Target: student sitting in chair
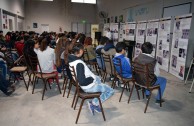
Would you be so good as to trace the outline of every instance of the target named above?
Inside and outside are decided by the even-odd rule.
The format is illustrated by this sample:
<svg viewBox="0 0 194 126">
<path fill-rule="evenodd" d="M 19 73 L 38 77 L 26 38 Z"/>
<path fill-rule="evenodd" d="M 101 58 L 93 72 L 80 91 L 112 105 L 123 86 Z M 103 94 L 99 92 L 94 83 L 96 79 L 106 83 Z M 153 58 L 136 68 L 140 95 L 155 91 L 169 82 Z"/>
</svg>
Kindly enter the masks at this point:
<svg viewBox="0 0 194 126">
<path fill-rule="evenodd" d="M 161 95 L 162 97 L 166 86 L 167 81 L 166 78 L 162 77 L 159 76 L 160 73 L 157 61 L 151 54 L 153 50 L 153 45 L 149 42 L 145 42 L 142 46 L 141 48 L 142 52 L 139 56 L 136 57 L 134 61 L 141 64 L 150 64 L 150 67 L 148 68 L 150 73 L 148 77 L 152 79 L 152 85 L 160 85 L 161 91 Z M 161 102 L 164 102 L 164 100 L 160 98 L 159 91 L 156 97 L 156 103 L 160 103 L 160 101 L 161 99 Z M 137 79 L 139 83 L 144 83 L 145 78 L 141 79 L 143 78 L 137 78 L 135 75 L 134 77 L 137 82 Z M 148 99 L 150 95 L 150 91 L 146 90 L 146 96 Z M 144 75 L 140 75 L 138 76 L 142 76 Z"/>
<path fill-rule="evenodd" d="M 100 98 L 102 102 L 106 101 L 108 99 L 114 94 L 114 90 L 107 85 L 102 83 L 99 77 L 92 73 L 91 71 L 84 62 L 80 59 L 82 56 L 84 51 L 84 47 L 82 44 L 78 43 L 76 43 L 73 47 L 71 52 L 73 53 L 68 56 L 69 65 L 74 67 L 76 72 L 77 78 L 79 85 L 84 92 L 90 93 L 101 92 L 101 94 Z M 100 108 L 98 99 L 96 98 L 92 99 L 94 100 L 88 102 L 88 106 L 91 113 L 94 114 L 94 111 L 99 112 L 97 113 L 101 112 L 101 108 Z"/>
</svg>

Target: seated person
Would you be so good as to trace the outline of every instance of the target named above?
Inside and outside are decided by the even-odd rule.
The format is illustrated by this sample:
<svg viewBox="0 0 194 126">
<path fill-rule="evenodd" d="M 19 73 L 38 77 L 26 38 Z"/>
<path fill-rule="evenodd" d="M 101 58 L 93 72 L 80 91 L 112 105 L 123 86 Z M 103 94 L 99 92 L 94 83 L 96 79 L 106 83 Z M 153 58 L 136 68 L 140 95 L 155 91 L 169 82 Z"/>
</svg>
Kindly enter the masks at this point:
<svg viewBox="0 0 194 126">
<path fill-rule="evenodd" d="M 54 49 L 51 48 L 47 45 L 49 44 L 46 38 L 44 38 L 41 43 L 40 45 L 40 49 L 39 49 L 36 51 L 37 55 L 40 65 L 41 69 L 43 73 L 55 73 L 56 75 L 56 79 L 57 83 L 59 83 L 58 76 L 58 72 L 56 71 L 55 64 L 55 54 Z M 51 78 L 50 80 L 49 78 L 49 83 L 53 83 Z"/>
<path fill-rule="evenodd" d="M 24 37 L 19 37 L 17 42 L 15 43 L 15 47 L 20 57 L 21 56 L 23 55 L 24 41 Z"/>
<path fill-rule="evenodd" d="M 114 59 L 113 57 L 113 64 L 118 64 L 118 60 L 116 59 L 120 59 L 121 61 L 122 69 L 122 73 L 120 73 L 120 68 L 120 67 L 115 65 L 116 69 L 117 72 L 121 74 L 122 77 L 125 78 L 131 78 L 132 76 L 132 74 L 130 62 L 129 58 L 128 58 L 125 56 L 126 52 L 126 44 L 123 42 L 119 42 L 118 44 L 117 42 L 116 49 L 117 54 L 116 52 Z"/>
<path fill-rule="evenodd" d="M 98 54 L 96 51 L 96 54 L 97 57 L 96 58 L 99 68 L 104 69 L 105 65 L 104 67 L 104 62 L 102 56 L 101 58 L 101 54 Z M 96 50 L 97 52 L 97 50 L 101 49 L 100 50 L 103 48 L 104 48 L 105 43 L 104 38 L 106 37 L 101 37 L 101 39 L 98 46 L 97 45 Z"/>
<path fill-rule="evenodd" d="M 134 61 L 141 64 L 150 64 L 149 68 L 148 68 L 150 73 L 149 76 L 152 81 L 152 84 L 150 85 L 160 85 L 161 91 L 161 95 L 162 97 L 166 86 L 167 81 L 164 77 L 160 77 L 159 75 L 160 73 L 157 61 L 151 54 L 153 50 L 153 45 L 149 42 L 145 42 L 142 46 L 141 48 L 142 52 L 139 56 L 136 57 Z M 144 75 L 139 74 L 135 74 L 134 79 L 135 77 L 136 82 L 140 84 L 145 84 L 144 79 L 145 81 Z M 161 102 L 164 102 L 164 100 L 160 98 L 159 91 L 156 97 L 156 103 L 160 103 L 160 101 L 161 99 Z M 150 91 L 146 90 L 146 96 L 148 99 L 150 95 Z"/>
<path fill-rule="evenodd" d="M 88 54 L 88 58 L 85 54 L 84 57 L 84 59 L 87 60 L 91 61 L 96 62 L 96 55 L 94 49 L 92 45 L 92 38 L 90 37 L 86 37 L 84 43 L 84 49 L 86 49 Z"/>
<path fill-rule="evenodd" d="M 107 85 L 102 83 L 99 77 L 93 74 L 87 66 L 80 58 L 82 57 L 84 50 L 84 48 L 82 44 L 78 43 L 76 43 L 73 47 L 71 52 L 73 53 L 68 56 L 69 64 L 69 65 L 74 67 L 77 76 L 78 82 L 81 88 L 84 92 L 93 93 L 97 92 L 101 92 L 101 94 L 100 98 L 102 102 L 106 101 L 109 98 L 114 94 L 114 90 Z M 94 100 L 88 102 L 88 106 L 91 113 L 94 114 L 94 111 L 99 112 L 101 112 L 101 108 L 100 108 L 98 99 L 96 98 L 92 99 Z"/>
</svg>

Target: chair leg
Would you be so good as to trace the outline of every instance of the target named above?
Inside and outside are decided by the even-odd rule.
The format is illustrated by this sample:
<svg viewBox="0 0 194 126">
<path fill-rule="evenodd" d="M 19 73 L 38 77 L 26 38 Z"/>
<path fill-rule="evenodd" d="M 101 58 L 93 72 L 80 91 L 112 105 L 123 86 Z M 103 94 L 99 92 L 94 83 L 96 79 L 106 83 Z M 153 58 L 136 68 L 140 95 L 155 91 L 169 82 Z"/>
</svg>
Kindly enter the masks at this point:
<svg viewBox="0 0 194 126">
<path fill-rule="evenodd" d="M 116 77 L 114 77 L 111 88 L 113 88 L 114 90 L 116 83 Z"/>
<path fill-rule="evenodd" d="M 145 90 L 146 89 L 142 88 L 142 92 L 143 100 L 145 97 Z"/>
<path fill-rule="evenodd" d="M 93 65 L 95 66 L 95 69 L 97 73 L 97 75 L 99 75 L 98 68 L 97 70 L 97 65 Z"/>
<path fill-rule="evenodd" d="M 194 83 L 194 79 L 193 79 L 189 92 L 190 93 L 191 93 Z"/>
<path fill-rule="evenodd" d="M 139 90 L 138 90 L 136 86 L 137 97 L 138 95 L 138 100 L 140 100 Z"/>
<path fill-rule="evenodd" d="M 152 94 L 152 91 L 150 91 L 150 96 L 147 101 L 146 106 L 144 112 L 145 113 L 146 113 L 149 102 Z"/>
<path fill-rule="evenodd" d="M 105 72 L 103 80 L 103 82 L 105 82 L 107 75 L 107 73 Z"/>
<path fill-rule="evenodd" d="M 76 120 L 75 124 L 76 123 L 77 124 L 82 108 L 83 104 L 85 100 L 86 99 L 82 99 L 80 107 L 78 113 Z"/>
<path fill-rule="evenodd" d="M 33 79 L 33 87 L 32 94 L 34 94 L 34 91 L 36 82 L 37 76 L 36 78 L 34 74 Z"/>
<path fill-rule="evenodd" d="M 49 78 L 47 81 L 50 89 L 51 89 L 51 85 L 49 81 Z"/>
<path fill-rule="evenodd" d="M 64 89 L 65 83 L 67 78 L 64 76 L 64 80 L 63 84 L 62 89 Z"/>
<path fill-rule="evenodd" d="M 72 83 L 74 82 L 70 81 L 69 86 L 70 84 L 69 89 L 67 97 L 68 98 L 72 87 Z"/>
<path fill-rule="evenodd" d="M 65 96 L 66 89 L 68 81 L 68 79 L 66 79 L 64 83 L 65 84 L 64 88 L 63 97 Z"/>
<path fill-rule="evenodd" d="M 43 79 L 44 85 L 42 97 L 42 101 L 44 98 L 44 96 L 46 88 L 46 80 Z"/>
<path fill-rule="evenodd" d="M 124 91 L 126 87 L 126 81 L 124 84 L 124 87 L 123 87 L 121 95 L 119 101 L 120 102 Z"/>
<path fill-rule="evenodd" d="M 135 84 L 133 82 L 132 88 L 130 92 L 130 94 L 128 100 L 128 105 L 131 98 Z"/>
<path fill-rule="evenodd" d="M 77 101 L 78 103 L 79 96 L 77 95 L 76 101 L 74 107 L 74 111 L 76 109 Z"/>
<path fill-rule="evenodd" d="M 26 89 L 28 92 L 28 87 L 25 80 L 23 73 L 21 73 L 21 76 L 24 81 L 25 87 L 26 85 Z"/>
<path fill-rule="evenodd" d="M 104 121 L 106 121 L 105 115 L 104 112 L 100 98 L 98 97 L 99 102 L 102 113 Z"/>
<path fill-rule="evenodd" d="M 162 104 L 161 99 L 162 101 L 161 92 L 161 88 L 159 86 L 159 90 L 160 102 L 160 107 L 162 107 Z"/>
<path fill-rule="evenodd" d="M 61 94 L 61 91 L 59 83 L 57 82 L 58 89 L 60 94 Z"/>
<path fill-rule="evenodd" d="M 74 96 L 71 107 L 73 108 L 73 107 L 77 93 L 78 93 L 76 89 Z"/>
</svg>

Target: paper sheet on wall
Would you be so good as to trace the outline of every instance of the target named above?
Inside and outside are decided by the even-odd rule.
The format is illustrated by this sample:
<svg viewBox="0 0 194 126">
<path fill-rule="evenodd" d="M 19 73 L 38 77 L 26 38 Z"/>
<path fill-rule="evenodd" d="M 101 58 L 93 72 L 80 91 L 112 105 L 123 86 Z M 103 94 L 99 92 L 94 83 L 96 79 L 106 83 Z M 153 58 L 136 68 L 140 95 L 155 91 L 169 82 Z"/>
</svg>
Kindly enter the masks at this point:
<svg viewBox="0 0 194 126">
<path fill-rule="evenodd" d="M 156 57 L 155 56 L 156 52 L 157 39 L 158 33 L 158 26 L 159 20 L 158 19 L 156 20 L 149 20 L 147 24 L 146 35 L 146 42 L 150 42 L 153 46 L 152 56 Z"/>
<path fill-rule="evenodd" d="M 169 67 L 170 51 L 170 44 L 171 42 L 170 37 L 171 25 L 172 21 L 170 16 L 169 18 L 160 19 L 159 24 L 158 32 L 157 47 L 156 58 L 158 62 L 159 66 L 159 68 L 164 70 L 168 72 L 169 71 Z"/>
<path fill-rule="evenodd" d="M 135 35 L 136 23 L 134 22 L 128 22 L 126 23 L 125 34 L 126 32 L 125 36 L 125 40 L 129 40 L 134 41 L 135 39 Z"/>
<path fill-rule="evenodd" d="M 138 22 L 136 32 L 136 40 L 135 53 L 135 57 L 137 57 L 141 52 L 141 47 L 144 42 L 145 38 L 146 30 L 146 26 L 147 22 L 143 21 L 142 22 Z"/>
<path fill-rule="evenodd" d="M 110 27 L 110 26 L 109 22 L 108 24 L 104 24 L 103 32 L 103 36 L 106 36 L 107 35 L 107 31 Z"/>
<path fill-rule="evenodd" d="M 123 41 L 125 38 L 125 24 L 124 23 L 120 23 L 119 36 L 119 42 L 123 42 Z"/>
<path fill-rule="evenodd" d="M 41 24 L 41 31 L 44 32 L 44 31 L 49 32 L 49 24 Z"/>
<path fill-rule="evenodd" d="M 190 15 L 186 15 L 178 17 L 175 18 L 174 25 L 173 36 L 171 50 L 170 70 L 170 73 L 174 75 L 182 80 L 184 80 L 185 71 L 185 67 L 187 52 L 189 36 L 190 26 L 191 26 L 192 14 L 188 14 Z"/>
<path fill-rule="evenodd" d="M 111 23 L 110 26 L 111 36 L 113 37 L 111 37 L 114 43 L 115 46 L 118 42 L 118 23 Z"/>
</svg>

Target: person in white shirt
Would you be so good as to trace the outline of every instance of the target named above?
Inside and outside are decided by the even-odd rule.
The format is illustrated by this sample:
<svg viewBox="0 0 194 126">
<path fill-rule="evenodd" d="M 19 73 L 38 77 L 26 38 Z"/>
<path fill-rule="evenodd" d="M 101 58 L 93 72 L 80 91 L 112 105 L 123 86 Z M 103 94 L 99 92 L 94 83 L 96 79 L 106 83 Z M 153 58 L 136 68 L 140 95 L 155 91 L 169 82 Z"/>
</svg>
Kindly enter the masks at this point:
<svg viewBox="0 0 194 126">
<path fill-rule="evenodd" d="M 111 40 L 112 40 L 112 36 L 111 33 L 110 28 L 107 28 L 107 30 L 106 37 L 110 39 Z"/>
<path fill-rule="evenodd" d="M 40 49 L 39 49 L 36 51 L 37 55 L 40 65 L 41 69 L 43 73 L 56 73 L 57 83 L 59 82 L 58 79 L 58 72 L 56 71 L 55 62 L 55 54 L 54 49 L 53 49 L 48 46 L 48 42 L 46 38 L 44 38 L 41 43 L 40 45 Z M 50 83 L 52 83 L 52 80 L 49 80 Z"/>
</svg>

